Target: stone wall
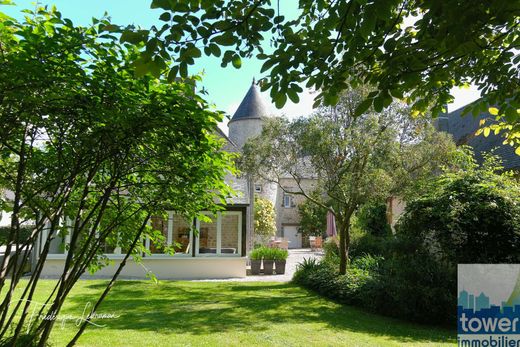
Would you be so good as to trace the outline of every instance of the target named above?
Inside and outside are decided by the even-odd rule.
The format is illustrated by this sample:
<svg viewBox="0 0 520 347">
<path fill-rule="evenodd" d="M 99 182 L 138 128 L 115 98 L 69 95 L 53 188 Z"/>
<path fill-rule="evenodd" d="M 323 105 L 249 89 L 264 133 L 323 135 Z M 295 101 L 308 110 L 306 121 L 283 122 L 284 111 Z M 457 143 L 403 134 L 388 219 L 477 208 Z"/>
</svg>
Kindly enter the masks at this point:
<svg viewBox="0 0 520 347">
<path fill-rule="evenodd" d="M 262 119 L 247 118 L 247 119 L 233 121 L 228 124 L 229 130 L 229 137 L 234 144 L 240 149 L 242 148 L 249 138 L 255 137 L 261 134 L 262 128 Z"/>
<path fill-rule="evenodd" d="M 283 225 L 298 225 L 301 219 L 298 210 L 298 206 L 303 203 L 306 199 L 303 195 L 291 194 L 292 198 L 292 206 L 287 208 L 283 206 L 284 202 L 283 196 L 286 194 L 283 189 L 279 187 L 277 193 L 276 205 L 275 205 L 277 225 L 277 235 L 281 235 Z M 281 184 L 284 189 L 290 192 L 297 192 L 301 190 L 293 179 L 287 178 L 281 180 Z M 316 180 L 312 179 L 303 179 L 300 184 L 306 192 L 310 192 L 316 184 Z"/>
</svg>

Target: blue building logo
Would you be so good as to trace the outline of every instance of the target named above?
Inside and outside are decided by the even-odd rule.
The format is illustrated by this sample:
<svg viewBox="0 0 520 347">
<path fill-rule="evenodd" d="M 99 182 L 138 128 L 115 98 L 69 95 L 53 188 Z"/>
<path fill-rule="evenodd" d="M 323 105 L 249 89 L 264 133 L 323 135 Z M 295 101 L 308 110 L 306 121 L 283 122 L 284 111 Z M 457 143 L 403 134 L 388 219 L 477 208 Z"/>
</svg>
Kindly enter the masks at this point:
<svg viewBox="0 0 520 347">
<path fill-rule="evenodd" d="M 458 268 L 458 299 L 457 310 L 458 346 L 479 347 L 501 347 L 520 346 L 520 264 L 461 264 Z"/>
</svg>

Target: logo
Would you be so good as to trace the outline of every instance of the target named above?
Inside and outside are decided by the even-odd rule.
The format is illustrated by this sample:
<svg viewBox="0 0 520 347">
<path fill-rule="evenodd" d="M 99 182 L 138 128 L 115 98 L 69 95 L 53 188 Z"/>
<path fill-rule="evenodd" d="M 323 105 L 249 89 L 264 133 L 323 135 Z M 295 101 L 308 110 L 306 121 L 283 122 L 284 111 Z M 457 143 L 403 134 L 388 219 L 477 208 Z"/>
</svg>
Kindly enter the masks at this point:
<svg viewBox="0 0 520 347">
<path fill-rule="evenodd" d="M 458 264 L 458 302 L 457 306 L 458 328 L 458 346 L 477 347 L 505 347 L 520 346 L 520 264 Z"/>
</svg>

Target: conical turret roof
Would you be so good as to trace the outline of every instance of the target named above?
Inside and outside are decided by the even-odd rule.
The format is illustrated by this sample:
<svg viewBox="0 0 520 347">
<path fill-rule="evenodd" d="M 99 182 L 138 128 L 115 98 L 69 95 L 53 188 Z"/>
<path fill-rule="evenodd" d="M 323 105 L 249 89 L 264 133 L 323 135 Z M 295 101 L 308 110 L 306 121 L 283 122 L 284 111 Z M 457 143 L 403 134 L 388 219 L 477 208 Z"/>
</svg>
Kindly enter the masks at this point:
<svg viewBox="0 0 520 347">
<path fill-rule="evenodd" d="M 248 119 L 258 119 L 264 117 L 268 115 L 267 108 L 264 103 L 260 92 L 256 84 L 254 78 L 253 83 L 239 106 L 230 121 L 231 122 L 239 120 Z"/>
</svg>

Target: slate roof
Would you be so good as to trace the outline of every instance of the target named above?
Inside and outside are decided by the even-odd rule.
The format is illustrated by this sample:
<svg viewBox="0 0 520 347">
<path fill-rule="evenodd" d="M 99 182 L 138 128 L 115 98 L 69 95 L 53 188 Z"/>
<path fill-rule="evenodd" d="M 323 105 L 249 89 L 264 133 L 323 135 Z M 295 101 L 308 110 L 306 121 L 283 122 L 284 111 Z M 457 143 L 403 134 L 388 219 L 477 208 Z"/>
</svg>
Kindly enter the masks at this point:
<svg viewBox="0 0 520 347">
<path fill-rule="evenodd" d="M 461 114 L 465 106 L 447 114 L 446 116 L 438 118 L 436 125 L 439 130 L 448 132 L 452 135 L 457 145 L 469 145 L 474 149 L 475 157 L 479 163 L 482 163 L 484 153 L 488 153 L 492 151 L 502 159 L 502 163 L 505 169 L 520 169 L 520 156 L 515 154 L 515 148 L 511 146 L 502 144 L 504 140 L 501 134 L 495 136 L 492 131 L 488 138 L 481 135 L 475 136 L 475 133 L 479 127 L 480 120 L 487 119 L 486 124 L 490 124 L 495 118 L 488 113 L 483 113 L 476 117 L 470 113 L 463 115 Z"/>
<path fill-rule="evenodd" d="M 253 83 L 239 106 L 230 121 L 231 122 L 244 119 L 259 119 L 268 115 L 267 109 L 262 99 L 260 92 L 257 87 L 254 78 Z"/>
</svg>

